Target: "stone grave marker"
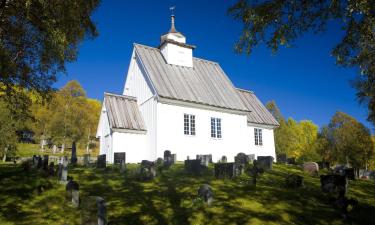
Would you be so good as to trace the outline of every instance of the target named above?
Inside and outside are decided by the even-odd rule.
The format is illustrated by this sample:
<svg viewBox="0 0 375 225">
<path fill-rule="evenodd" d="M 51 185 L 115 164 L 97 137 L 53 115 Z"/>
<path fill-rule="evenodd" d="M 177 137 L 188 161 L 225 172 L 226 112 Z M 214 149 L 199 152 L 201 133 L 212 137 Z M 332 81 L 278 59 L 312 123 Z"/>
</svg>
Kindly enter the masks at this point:
<svg viewBox="0 0 375 225">
<path fill-rule="evenodd" d="M 57 150 L 57 146 L 55 145 L 53 145 L 53 149 L 52 150 L 53 154 L 56 154 Z"/>
<path fill-rule="evenodd" d="M 235 177 L 236 175 L 235 163 L 215 163 L 214 165 L 214 169 L 215 177 L 218 179 L 223 179 L 228 178 L 230 179 Z"/>
<path fill-rule="evenodd" d="M 355 175 L 354 168 L 346 168 L 344 169 L 345 175 L 346 177 L 351 180 L 355 180 Z"/>
<path fill-rule="evenodd" d="M 303 168 L 304 172 L 308 173 L 310 175 L 318 175 L 319 173 L 319 165 L 315 162 L 307 162 L 303 164 Z"/>
<path fill-rule="evenodd" d="M 58 180 L 61 180 L 62 178 L 62 174 L 63 162 L 63 158 L 62 156 L 59 160 L 58 165 L 57 174 Z"/>
<path fill-rule="evenodd" d="M 147 160 L 142 160 L 141 165 L 140 171 L 142 180 L 150 180 L 156 177 L 156 168 L 155 163 Z"/>
<path fill-rule="evenodd" d="M 48 171 L 48 166 L 49 156 L 48 155 L 44 155 L 43 160 L 43 169 L 44 171 Z"/>
<path fill-rule="evenodd" d="M 176 164 L 177 162 L 177 155 L 175 154 L 173 154 L 171 155 L 172 159 L 172 164 Z"/>
<path fill-rule="evenodd" d="M 284 154 L 278 154 L 277 157 L 277 163 L 279 163 L 286 164 L 287 162 L 287 155 L 283 153 Z"/>
<path fill-rule="evenodd" d="M 38 157 L 35 155 L 34 154 L 32 159 L 33 167 L 37 167 L 38 161 Z"/>
<path fill-rule="evenodd" d="M 66 156 L 63 157 L 62 166 L 62 173 L 60 182 L 61 184 L 65 184 L 67 183 L 68 169 L 68 157 Z"/>
<path fill-rule="evenodd" d="M 120 165 L 122 161 L 126 162 L 126 153 L 124 152 L 118 152 L 114 153 L 114 164 Z"/>
<path fill-rule="evenodd" d="M 197 159 L 193 160 L 189 160 L 189 159 L 184 161 L 184 167 L 187 172 L 192 174 L 195 175 L 200 175 L 202 173 L 202 169 L 203 169 L 201 164 L 201 160 Z"/>
<path fill-rule="evenodd" d="M 247 154 L 248 160 L 251 164 L 255 159 L 255 154 L 249 154 L 248 156 Z"/>
<path fill-rule="evenodd" d="M 320 175 L 321 190 L 326 193 L 334 194 L 338 194 L 341 192 L 346 193 L 348 185 L 348 183 L 346 177 L 342 175 L 336 174 L 332 174 L 330 175 Z"/>
<path fill-rule="evenodd" d="M 106 168 L 106 154 L 101 154 L 103 155 L 98 155 L 97 158 L 97 168 Z"/>
<path fill-rule="evenodd" d="M 294 157 L 290 158 L 287 158 L 287 164 L 295 165 L 296 164 L 295 159 Z"/>
<path fill-rule="evenodd" d="M 199 160 L 200 160 L 202 166 L 208 167 L 210 162 L 211 164 L 212 162 L 212 155 L 210 154 L 208 155 L 196 155 L 196 159 Z"/>
<path fill-rule="evenodd" d="M 120 172 L 123 173 L 126 171 L 126 165 L 125 160 L 121 160 L 120 165 Z"/>
<path fill-rule="evenodd" d="M 90 196 L 83 199 L 82 198 L 81 211 L 81 224 L 88 225 L 106 225 L 107 223 L 107 206 L 105 201 L 102 197 L 94 196 Z"/>
<path fill-rule="evenodd" d="M 41 156 L 38 156 L 37 168 L 40 169 L 43 167 L 43 161 Z"/>
<path fill-rule="evenodd" d="M 48 175 L 50 176 L 54 176 L 55 175 L 54 162 L 50 162 L 48 169 Z"/>
<path fill-rule="evenodd" d="M 203 200 L 203 201 L 209 205 L 213 202 L 213 192 L 211 187 L 207 184 L 202 184 L 198 190 L 198 197 Z"/>
<path fill-rule="evenodd" d="M 75 140 L 72 144 L 72 148 L 71 161 L 72 164 L 75 165 L 77 164 L 77 152 L 76 148 L 76 144 Z"/>
<path fill-rule="evenodd" d="M 74 181 L 72 177 L 68 177 L 68 182 L 66 185 L 66 198 L 67 200 L 72 202 L 73 206 L 77 208 L 79 205 L 79 184 L 75 181 Z"/>
<path fill-rule="evenodd" d="M 257 183 L 257 179 L 262 172 L 263 174 L 263 169 L 258 167 L 258 163 L 256 159 L 255 161 L 254 159 L 253 164 L 252 168 L 251 168 L 247 171 L 249 176 L 253 177 L 252 178 L 252 182 L 255 187 Z"/>
<path fill-rule="evenodd" d="M 236 164 L 240 164 L 244 165 L 248 164 L 249 160 L 247 155 L 244 153 L 239 153 L 235 156 L 234 160 Z"/>
<path fill-rule="evenodd" d="M 164 156 L 163 154 L 164 161 L 164 165 L 167 169 L 168 168 L 172 165 L 173 161 L 172 160 L 172 156 L 171 151 L 167 150 L 165 151 L 164 152 Z"/>
<path fill-rule="evenodd" d="M 299 175 L 295 174 L 288 174 L 286 178 L 285 179 L 285 183 L 287 188 L 298 188 L 303 186 L 303 177 Z"/>
<path fill-rule="evenodd" d="M 222 156 L 220 162 L 223 163 L 227 163 L 227 157 L 226 156 Z"/>
<path fill-rule="evenodd" d="M 273 157 L 271 156 L 258 156 L 257 159 L 258 167 L 261 168 L 266 171 L 267 170 L 272 170 L 273 161 Z"/>
</svg>

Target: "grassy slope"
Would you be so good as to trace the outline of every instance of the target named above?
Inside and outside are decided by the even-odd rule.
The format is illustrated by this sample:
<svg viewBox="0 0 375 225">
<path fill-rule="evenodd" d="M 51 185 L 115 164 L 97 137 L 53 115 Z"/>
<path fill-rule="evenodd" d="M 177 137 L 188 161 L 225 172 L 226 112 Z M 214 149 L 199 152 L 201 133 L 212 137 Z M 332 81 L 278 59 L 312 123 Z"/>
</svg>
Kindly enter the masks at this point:
<svg viewBox="0 0 375 225">
<path fill-rule="evenodd" d="M 40 145 L 38 144 L 32 144 L 22 143 L 18 143 L 17 147 L 17 151 L 16 156 L 23 157 L 30 157 L 34 155 L 42 155 L 47 154 L 49 155 L 60 156 L 64 155 L 64 154 L 59 153 L 53 154 L 51 149 L 46 148 L 44 152 L 43 153 L 40 149 Z M 86 155 L 86 149 L 82 148 L 78 148 L 77 151 L 77 156 L 83 156 L 85 153 Z M 98 153 L 98 148 L 96 148 L 91 150 L 91 154 L 92 156 L 96 156 Z M 70 155 L 71 153 L 71 149 L 70 151 L 69 149 L 65 151 L 65 156 L 66 155 Z"/>
<path fill-rule="evenodd" d="M 141 182 L 133 175 L 137 165 L 128 165 L 129 169 L 128 175 L 124 176 L 114 169 L 100 170 L 81 168 L 71 169 L 70 173 L 80 184 L 82 198 L 89 195 L 96 195 L 104 197 L 108 204 L 108 217 L 110 224 L 343 224 L 339 213 L 331 208 L 325 197 L 320 191 L 318 178 L 309 177 L 305 175 L 305 187 L 297 190 L 289 190 L 284 188 L 284 178 L 287 173 L 302 173 L 299 168 L 293 166 L 275 165 L 274 170 L 266 173 L 260 179 L 256 188 L 249 185 L 246 177 L 234 180 L 216 180 L 212 175 L 212 169 L 208 170 L 203 176 L 197 177 L 187 175 L 183 170 L 183 165 L 175 165 L 153 181 L 147 182 Z M 0 164 L 0 224 L 60 224 L 64 223 L 75 224 L 80 224 L 80 210 L 73 209 L 68 202 L 64 202 L 64 186 L 57 183 L 54 178 L 48 179 L 42 177 L 34 171 L 29 174 L 23 174 L 19 168 L 9 164 Z M 350 196 L 358 199 L 360 204 L 352 213 L 347 223 L 358 224 L 375 224 L 375 219 L 371 212 L 375 212 L 375 181 L 357 181 L 350 182 Z M 210 207 L 194 203 L 198 187 L 204 183 L 209 183 L 213 188 L 216 199 Z M 47 187 L 41 192 L 36 189 L 42 184 Z"/>
</svg>

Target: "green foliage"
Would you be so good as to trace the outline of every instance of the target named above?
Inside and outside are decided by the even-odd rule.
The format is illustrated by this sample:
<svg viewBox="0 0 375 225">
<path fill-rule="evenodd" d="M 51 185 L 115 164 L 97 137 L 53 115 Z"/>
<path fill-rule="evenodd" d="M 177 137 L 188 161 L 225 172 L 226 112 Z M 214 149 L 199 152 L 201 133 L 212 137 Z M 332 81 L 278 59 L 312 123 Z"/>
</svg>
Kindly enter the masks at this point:
<svg viewBox="0 0 375 225">
<path fill-rule="evenodd" d="M 309 176 L 303 173 L 298 166 L 274 165 L 273 170 L 265 172 L 259 180 L 256 188 L 251 188 L 247 185 L 234 180 L 218 180 L 213 177 L 211 167 L 209 173 L 197 177 L 185 174 L 182 164 L 175 165 L 152 181 L 142 182 L 131 175 L 139 169 L 139 165 L 129 163 L 127 167 L 130 172 L 126 175 L 110 170 L 101 170 L 79 167 L 69 168 L 69 173 L 80 185 L 80 198 L 83 202 L 87 196 L 102 196 L 108 204 L 108 222 L 112 224 L 213 224 L 217 225 L 226 224 L 340 224 L 374 224 L 374 218 L 372 213 L 375 209 L 375 181 L 350 181 L 348 195 L 359 200 L 359 206 L 352 211 L 345 222 L 338 211 L 334 210 L 321 191 L 319 178 Z M 65 186 L 57 183 L 56 178 L 44 178 L 36 170 L 26 174 L 17 166 L 6 164 L 0 164 L 0 217 L 1 224 L 81 224 L 80 217 L 83 208 L 73 208 L 69 201 L 65 199 Z M 214 201 L 209 207 L 197 199 L 197 190 L 205 182 L 212 187 L 214 195 Z M 297 174 L 303 176 L 305 187 L 291 190 L 285 187 L 285 179 L 288 174 Z"/>
<path fill-rule="evenodd" d="M 356 67 L 360 70 L 360 74 L 354 83 L 354 86 L 357 90 L 357 96 L 361 102 L 368 106 L 369 114 L 368 119 L 375 124 L 375 16 L 375 5 L 373 0 L 350 1 L 330 0 L 316 0 L 282 1 L 278 0 L 259 1 L 240 0 L 228 10 L 228 13 L 243 24 L 243 31 L 235 47 L 236 51 L 240 53 L 244 52 L 250 54 L 255 46 L 261 43 L 265 43 L 275 53 L 281 45 L 290 46 L 300 37 L 305 33 L 311 32 L 318 33 L 324 31 L 330 21 L 334 21 L 346 32 L 340 43 L 337 44 L 332 51 L 332 55 L 336 57 L 336 61 L 338 65 L 352 67 Z"/>
<path fill-rule="evenodd" d="M 17 137 L 16 133 L 18 125 L 11 112 L 7 106 L 4 102 L 0 101 L 0 155 L 4 157 L 6 155 L 11 155 L 15 153 L 16 147 Z"/>
<path fill-rule="evenodd" d="M 96 37 L 98 33 L 95 25 L 91 20 L 91 15 L 98 5 L 100 0 L 54 0 L 54 2 L 38 0 L 11 0 L 13 1 L 3 0 L 0 5 L 0 98 L 4 98 L 14 108 L 27 112 L 27 109 L 31 102 L 30 96 L 21 90 L 32 90 L 42 97 L 47 97 L 50 93 L 52 89 L 52 85 L 56 80 L 56 75 L 60 72 L 65 72 L 65 63 L 75 61 L 77 57 L 78 47 L 83 40 Z"/>
<path fill-rule="evenodd" d="M 324 150 L 320 150 L 320 151 L 324 157 L 334 162 L 349 164 L 358 168 L 367 168 L 370 160 L 374 153 L 374 145 L 368 128 L 367 128 L 352 117 L 342 112 L 337 112 L 332 118 L 328 126 L 322 129 L 321 136 L 321 140 Z"/>
</svg>

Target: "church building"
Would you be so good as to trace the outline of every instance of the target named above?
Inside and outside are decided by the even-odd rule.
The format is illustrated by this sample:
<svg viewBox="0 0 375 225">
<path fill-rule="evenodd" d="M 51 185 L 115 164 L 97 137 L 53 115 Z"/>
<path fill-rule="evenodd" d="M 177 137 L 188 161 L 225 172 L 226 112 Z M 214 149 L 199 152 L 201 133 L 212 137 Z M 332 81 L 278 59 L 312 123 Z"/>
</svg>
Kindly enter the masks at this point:
<svg viewBox="0 0 375 225">
<path fill-rule="evenodd" d="M 186 43 L 186 37 L 175 29 L 174 16 L 171 16 L 171 27 L 169 32 L 161 36 L 159 46 L 154 47 L 138 44 L 134 44 L 124 88 L 123 94 L 104 93 L 104 99 L 99 123 L 96 136 L 100 139 L 100 154 L 106 154 L 106 161 L 113 164 L 115 152 L 126 152 L 126 163 L 138 163 L 144 160 L 155 160 L 163 155 L 164 151 L 168 150 L 177 156 L 177 161 L 182 161 L 188 158 L 195 159 L 197 155 L 211 154 L 214 162 L 220 160 L 222 156 L 226 156 L 229 162 L 234 160 L 234 156 L 241 152 L 258 156 L 275 156 L 274 130 L 279 124 L 252 91 L 236 88 L 218 63 L 192 56 L 195 46 Z"/>
</svg>

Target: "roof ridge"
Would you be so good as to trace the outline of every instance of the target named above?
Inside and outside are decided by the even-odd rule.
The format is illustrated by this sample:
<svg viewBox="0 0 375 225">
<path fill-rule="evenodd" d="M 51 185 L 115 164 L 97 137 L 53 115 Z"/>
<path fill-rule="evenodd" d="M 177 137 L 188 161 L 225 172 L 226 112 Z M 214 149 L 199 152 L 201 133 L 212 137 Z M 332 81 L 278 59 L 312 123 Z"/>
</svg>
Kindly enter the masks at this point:
<svg viewBox="0 0 375 225">
<path fill-rule="evenodd" d="M 254 91 L 243 89 L 235 87 L 235 89 L 239 90 L 237 91 L 247 92 L 253 94 L 254 94 Z"/>
<path fill-rule="evenodd" d="M 114 93 L 104 92 L 104 95 L 113 96 L 117 97 L 124 98 L 131 100 L 137 101 L 137 98 L 132 96 L 126 95 L 116 94 Z"/>
</svg>

